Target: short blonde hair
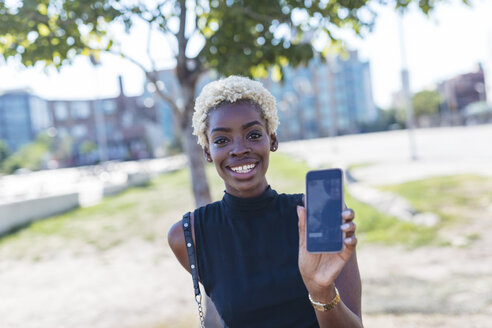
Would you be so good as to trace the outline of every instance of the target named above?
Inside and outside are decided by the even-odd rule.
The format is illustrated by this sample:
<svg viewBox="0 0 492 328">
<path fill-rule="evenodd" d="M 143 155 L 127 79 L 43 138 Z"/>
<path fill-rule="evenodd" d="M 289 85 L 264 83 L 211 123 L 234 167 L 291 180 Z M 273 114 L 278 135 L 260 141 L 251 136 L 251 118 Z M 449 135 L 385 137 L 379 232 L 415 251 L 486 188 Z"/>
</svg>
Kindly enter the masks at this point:
<svg viewBox="0 0 492 328">
<path fill-rule="evenodd" d="M 261 83 L 242 76 L 229 76 L 229 77 L 208 83 L 202 90 L 195 103 L 194 112 L 192 121 L 193 130 L 193 134 L 198 137 L 198 143 L 203 147 L 207 145 L 207 140 L 206 131 L 208 127 L 208 116 L 210 111 L 225 103 L 235 103 L 242 100 L 247 100 L 251 101 L 261 109 L 261 113 L 266 122 L 266 129 L 269 134 L 275 133 L 279 123 L 276 106 L 276 102 L 274 97 Z"/>
</svg>

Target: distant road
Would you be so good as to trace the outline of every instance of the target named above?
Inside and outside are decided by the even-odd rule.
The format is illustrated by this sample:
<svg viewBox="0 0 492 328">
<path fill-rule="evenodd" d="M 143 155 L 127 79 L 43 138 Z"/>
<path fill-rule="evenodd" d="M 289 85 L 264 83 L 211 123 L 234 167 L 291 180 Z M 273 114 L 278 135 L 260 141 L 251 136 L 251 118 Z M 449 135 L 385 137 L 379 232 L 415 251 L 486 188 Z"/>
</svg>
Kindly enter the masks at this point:
<svg viewBox="0 0 492 328">
<path fill-rule="evenodd" d="M 492 176 L 492 124 L 474 126 L 421 129 L 416 129 L 414 133 L 417 155 L 417 161 L 410 160 L 409 134 L 407 130 L 403 130 L 375 133 L 342 136 L 334 138 L 315 139 L 280 143 L 279 151 L 304 159 L 313 167 L 320 167 L 330 165 L 342 167 L 359 166 L 353 173 L 357 179 L 370 184 L 388 184 L 423 178 L 430 176 L 470 173 Z"/>
</svg>

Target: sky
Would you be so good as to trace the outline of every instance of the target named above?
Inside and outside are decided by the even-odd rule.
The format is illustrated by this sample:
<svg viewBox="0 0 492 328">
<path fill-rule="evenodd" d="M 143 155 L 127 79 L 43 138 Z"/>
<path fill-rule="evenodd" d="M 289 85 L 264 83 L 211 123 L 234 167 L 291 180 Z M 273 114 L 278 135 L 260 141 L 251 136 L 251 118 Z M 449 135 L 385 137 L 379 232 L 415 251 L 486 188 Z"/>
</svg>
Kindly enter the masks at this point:
<svg viewBox="0 0 492 328">
<path fill-rule="evenodd" d="M 350 49 L 358 50 L 360 59 L 370 62 L 374 102 L 382 108 L 390 107 L 392 94 L 400 89 L 401 55 L 401 48 L 399 24 L 403 27 L 404 43 L 407 64 L 410 74 L 410 85 L 413 92 L 431 88 L 438 82 L 476 69 L 478 63 L 484 63 L 487 59 L 492 62 L 492 0 L 472 0 L 474 6 L 468 7 L 462 4 L 460 0 L 450 0 L 439 4 L 434 12 L 428 17 L 414 9 L 407 12 L 402 20 L 391 7 L 377 6 L 378 17 L 374 29 L 362 39 L 347 33 L 344 37 Z M 12 61 L 0 64 L 0 92 L 20 88 L 29 88 L 36 94 L 46 99 L 86 99 L 100 97 L 113 97 L 119 93 L 117 75 L 123 76 L 124 88 L 126 95 L 138 95 L 143 92 L 144 76 L 140 68 L 122 59 L 109 55 L 101 56 L 102 65 L 94 68 L 87 58 L 81 57 L 75 60 L 72 66 L 63 67 L 59 73 L 54 69 L 48 69 L 48 73 L 40 67 L 27 69 Z M 146 58 L 145 27 L 137 25 L 134 32 L 123 41 L 124 50 L 136 58 Z M 172 53 L 166 41 L 156 36 L 152 41 L 152 53 L 159 54 L 158 68 L 168 68 L 173 65 Z"/>
</svg>

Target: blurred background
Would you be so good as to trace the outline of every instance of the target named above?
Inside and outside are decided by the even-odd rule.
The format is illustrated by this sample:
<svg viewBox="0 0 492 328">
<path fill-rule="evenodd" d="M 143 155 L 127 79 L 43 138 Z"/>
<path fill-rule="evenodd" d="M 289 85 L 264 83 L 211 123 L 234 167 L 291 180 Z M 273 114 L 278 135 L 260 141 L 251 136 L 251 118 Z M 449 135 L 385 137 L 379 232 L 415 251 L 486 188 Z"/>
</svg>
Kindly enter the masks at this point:
<svg viewBox="0 0 492 328">
<path fill-rule="evenodd" d="M 279 152 L 273 153 L 267 181 L 279 192 L 304 192 L 304 174 L 312 168 L 341 167 L 345 170 L 346 203 L 356 211 L 359 240 L 358 254 L 363 286 L 363 316 L 365 327 L 488 327 L 492 318 L 492 242 L 489 237 L 492 225 L 492 2 L 483 0 L 293 1 L 134 1 L 130 0 L 26 1 L 0 1 L 0 327 L 197 327 L 198 320 L 190 277 L 175 259 L 167 243 L 167 230 L 187 211 L 222 197 L 224 188 L 212 165 L 205 165 L 190 126 L 194 100 L 206 83 L 231 74 L 250 76 L 262 82 L 276 98 L 279 115 Z"/>
</svg>

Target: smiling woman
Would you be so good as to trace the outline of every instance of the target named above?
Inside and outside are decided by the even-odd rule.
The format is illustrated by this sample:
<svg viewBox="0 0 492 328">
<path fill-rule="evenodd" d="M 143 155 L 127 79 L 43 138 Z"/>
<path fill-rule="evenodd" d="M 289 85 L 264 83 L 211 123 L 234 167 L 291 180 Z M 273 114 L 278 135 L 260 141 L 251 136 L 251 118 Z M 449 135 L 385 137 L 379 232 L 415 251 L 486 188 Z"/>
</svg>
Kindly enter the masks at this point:
<svg viewBox="0 0 492 328">
<path fill-rule="evenodd" d="M 268 134 L 267 125 L 260 112 L 251 102 L 241 101 L 232 104 L 222 104 L 217 108 L 210 112 L 207 133 L 207 139 L 211 141 L 203 147 L 207 160 L 214 163 L 219 175 L 224 181 L 227 192 L 238 197 L 253 197 L 262 193 L 268 185 L 265 175 L 268 167 L 269 152 L 276 149 L 278 142 L 274 133 Z"/>
<path fill-rule="evenodd" d="M 192 275 L 195 280 L 199 279 L 215 305 L 225 327 L 361 327 L 361 282 L 355 252 L 356 240 L 355 235 L 354 212 L 349 209 L 342 213 L 344 223 L 340 228 L 346 235 L 344 251 L 336 254 L 325 253 L 321 254 L 308 253 L 305 244 L 305 213 L 302 194 L 279 194 L 269 186 L 265 175 L 268 169 L 270 152 L 278 149 L 278 141 L 275 133 L 278 122 L 274 97 L 260 83 L 241 77 L 231 77 L 208 84 L 197 99 L 193 118 L 194 132 L 203 148 L 205 158 L 214 165 L 225 186 L 225 194 L 222 200 L 199 208 L 185 215 L 183 220 L 173 225 L 168 236 L 169 243 L 178 260 Z M 200 292 L 196 282 L 195 293 Z"/>
</svg>

